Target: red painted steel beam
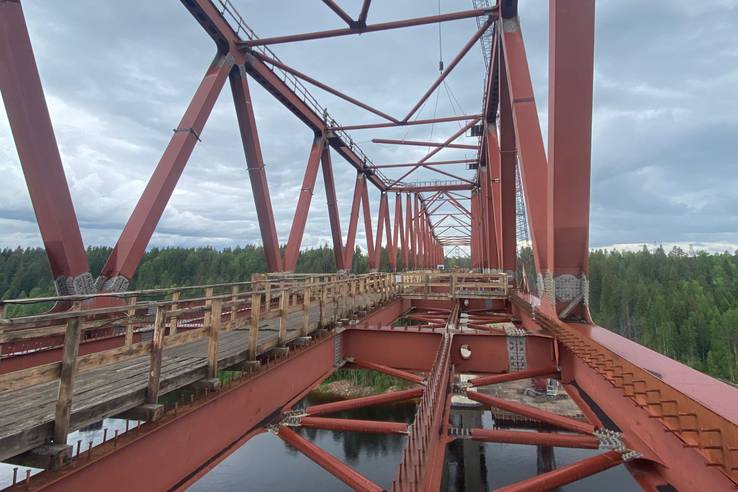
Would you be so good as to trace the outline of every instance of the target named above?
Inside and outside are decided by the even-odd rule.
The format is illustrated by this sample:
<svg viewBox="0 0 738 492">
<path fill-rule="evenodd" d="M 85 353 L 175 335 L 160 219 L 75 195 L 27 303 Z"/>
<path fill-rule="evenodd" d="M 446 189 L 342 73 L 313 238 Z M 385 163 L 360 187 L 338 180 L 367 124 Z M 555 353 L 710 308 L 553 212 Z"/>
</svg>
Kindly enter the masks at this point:
<svg viewBox="0 0 738 492">
<path fill-rule="evenodd" d="M 5 1 L 0 3 L 0 89 L 16 147 L 53 277 L 57 285 L 57 293 L 66 294 L 59 287 L 66 288 L 66 278 L 72 279 L 89 272 L 89 267 L 76 215 L 66 179 L 22 9 L 20 2 Z"/>
<path fill-rule="evenodd" d="M 329 430 L 351 432 L 377 433 L 392 434 L 407 434 L 408 430 L 408 424 L 401 422 L 362 420 L 307 416 L 301 418 L 301 426 L 305 427 Z"/>
<path fill-rule="evenodd" d="M 311 415 L 332 413 L 378 405 L 403 401 L 420 397 L 423 393 L 423 388 L 415 388 L 407 390 L 395 391 L 380 394 L 328 403 L 308 406 L 303 410 L 306 414 Z"/>
<path fill-rule="evenodd" d="M 207 399 L 196 401 L 192 407 L 181 405 L 175 417 L 171 413 L 158 422 L 144 424 L 141 433 L 122 434 L 115 448 L 111 442 L 106 449 L 101 446 L 94 448 L 92 460 L 79 461 L 75 466 L 65 468 L 57 472 L 46 471 L 32 478 L 34 490 L 74 491 L 88 490 L 91 484 L 103 484 L 106 491 L 114 492 L 136 490 L 173 490 L 185 488 L 238 448 L 253 435 L 262 423 L 303 391 L 314 386 L 332 371 L 335 353 L 333 337 L 327 337 L 313 345 L 291 353 L 288 358 L 264 368 L 256 374 L 233 383 L 229 388 L 211 393 Z"/>
<path fill-rule="evenodd" d="M 493 258 L 493 264 L 492 268 L 501 268 L 503 261 L 504 249 L 502 224 L 503 208 L 502 175 L 500 155 L 500 149 L 498 143 L 496 129 L 494 126 L 488 123 L 485 139 L 485 146 L 488 176 L 489 180 L 489 193 L 487 197 L 487 206 L 490 212 L 488 220 L 490 225 L 488 239 L 490 243 L 495 245 L 495 254 Z"/>
<path fill-rule="evenodd" d="M 352 130 L 359 130 L 385 128 L 396 127 L 420 125 L 441 123 L 445 122 L 462 121 L 481 118 L 482 114 L 475 114 L 473 115 L 465 115 L 445 117 L 441 117 L 426 119 L 418 119 L 405 122 L 401 121 L 398 123 L 376 123 L 353 125 L 348 125 L 327 128 L 330 130 L 343 130 L 347 131 Z"/>
<path fill-rule="evenodd" d="M 496 48 L 498 55 L 500 96 L 499 140 L 500 182 L 501 204 L 502 264 L 502 269 L 507 272 L 514 272 L 516 268 L 516 256 L 517 252 L 516 235 L 517 218 L 516 213 L 516 179 L 517 153 L 515 139 L 514 125 L 507 83 L 504 55 Z M 498 48 L 501 42 L 499 36 L 496 41 Z"/>
<path fill-rule="evenodd" d="M 575 434 L 550 433 L 491 429 L 476 429 L 471 429 L 470 435 L 472 439 L 476 441 L 525 445 L 546 446 L 588 449 L 598 449 L 599 445 L 599 440 L 594 436 L 590 436 Z"/>
<path fill-rule="evenodd" d="M 350 35 L 355 35 L 372 32 L 425 25 L 483 16 L 492 16 L 497 12 L 495 8 L 484 8 L 430 16 L 375 24 L 362 27 L 338 29 L 289 35 L 243 41 L 237 44 L 242 48 L 247 49 L 254 46 L 259 46 L 270 45 Z"/>
<path fill-rule="evenodd" d="M 462 48 L 459 52 L 444 69 L 426 92 L 420 99 L 411 109 L 402 121 L 408 121 L 418 110 L 445 79 L 464 57 L 468 52 L 477 42 L 495 20 L 491 17 L 484 22 Z"/>
<path fill-rule="evenodd" d="M 115 246 L 102 269 L 102 275 L 108 279 L 123 275 L 128 281 L 132 278 L 175 187 L 196 144 L 200 140 L 200 136 L 206 122 L 231 70 L 232 64 L 225 56 L 219 54 L 214 59 L 194 95 L 190 104 L 181 120 L 129 219 Z"/>
<path fill-rule="evenodd" d="M 546 158 L 522 34 L 518 18 L 511 18 L 502 20 L 502 42 L 508 89 L 517 146 L 519 166 L 523 185 L 537 272 L 544 276 L 552 274 L 553 266 L 553 171 Z"/>
<path fill-rule="evenodd" d="M 366 179 L 364 175 L 359 172 L 356 179 L 351 211 L 350 215 L 345 248 L 343 251 L 343 264 L 345 268 L 351 270 L 352 264 L 356 234 L 358 223 L 359 211 L 361 207 L 361 202 L 366 186 Z"/>
<path fill-rule="evenodd" d="M 277 435 L 296 449 L 356 491 L 365 491 L 382 492 L 383 489 L 347 465 L 290 429 L 286 427 L 281 426 Z"/>
<path fill-rule="evenodd" d="M 555 367 L 545 367 L 540 369 L 519 371 L 502 374 L 495 374 L 473 378 L 467 382 L 470 384 L 477 387 L 517 380 L 558 374 L 558 369 Z"/>
<path fill-rule="evenodd" d="M 448 160 L 444 161 L 428 162 L 424 163 L 424 167 L 445 165 L 460 164 L 468 164 L 476 162 L 476 159 L 460 159 L 458 160 Z M 417 165 L 416 161 L 411 163 L 382 164 L 376 165 L 372 165 L 371 168 L 374 169 L 395 168 L 410 167 Z M 476 146 L 472 146 L 470 147 L 476 149 Z"/>
<path fill-rule="evenodd" d="M 361 198 L 361 202 L 364 222 L 367 248 L 367 256 L 370 258 L 374 256 L 374 251 L 373 230 L 371 212 L 368 194 L 368 187 L 364 186 Z M 353 252 L 351 252 L 352 256 Z"/>
<path fill-rule="evenodd" d="M 370 268 L 378 269 L 380 265 L 382 242 L 387 209 L 388 205 L 387 200 L 387 195 L 385 192 L 381 192 L 380 199 L 375 244 L 372 257 L 369 260 Z M 392 239 L 388 237 L 388 246 Z"/>
<path fill-rule="evenodd" d="M 414 193 L 444 191 L 462 191 L 475 189 L 473 185 L 464 182 L 460 182 L 457 184 L 429 184 L 405 185 L 388 187 L 387 191 L 407 192 Z"/>
<path fill-rule="evenodd" d="M 332 0 L 322 0 L 323 2 L 351 27 L 353 26 L 355 22 L 351 16 L 347 13 L 338 5 Z"/>
<path fill-rule="evenodd" d="M 184 5 L 212 38 L 215 42 L 219 51 L 223 53 L 228 53 L 236 59 L 239 64 L 243 62 L 245 70 L 252 75 L 265 89 L 276 97 L 288 109 L 307 125 L 316 133 L 323 132 L 325 125 L 322 113 L 319 114 L 291 89 L 281 77 L 276 74 L 263 62 L 249 52 L 243 53 L 238 50 L 237 45 L 241 40 L 211 0 L 188 0 Z M 330 142 L 331 146 L 354 167 L 358 170 L 363 171 L 365 166 L 363 157 L 359 156 L 348 143 L 343 141 L 342 135 L 335 135 Z M 380 189 L 384 189 L 384 184 L 378 176 L 370 176 L 370 180 Z"/>
<path fill-rule="evenodd" d="M 400 182 L 409 175 L 420 167 L 429 159 L 443 149 L 443 147 L 438 147 L 428 153 L 422 158 L 418 162 L 412 169 L 404 174 L 399 178 L 391 183 L 389 186 L 390 188 Z M 477 123 L 478 120 L 471 120 L 464 126 L 457 131 L 443 142 L 444 147 L 458 138 Z"/>
<path fill-rule="evenodd" d="M 270 196 L 268 184 L 250 92 L 246 75 L 239 70 L 234 70 L 230 76 L 230 83 L 241 137 L 249 174 L 249 178 L 254 198 L 254 203 L 257 214 L 268 269 L 272 272 L 281 271 L 283 267 L 278 238 Z"/>
<path fill-rule="evenodd" d="M 426 166 L 424 163 L 420 166 L 434 172 L 451 178 L 459 181 L 467 183 L 471 185 L 475 185 L 475 182 L 470 180 L 448 172 L 435 167 Z M 474 147 L 475 149 L 478 147 Z"/>
<path fill-rule="evenodd" d="M 416 249 L 414 250 L 415 256 L 415 266 L 416 268 L 424 266 L 422 262 L 422 254 L 423 246 L 421 233 L 420 210 L 420 204 L 419 193 L 414 193 L 414 223 L 413 228 L 415 235 L 415 243 Z"/>
<path fill-rule="evenodd" d="M 302 79 L 319 88 L 369 112 L 377 115 L 391 122 L 398 122 L 399 120 L 367 104 L 360 101 L 301 72 L 275 59 L 258 52 L 254 51 L 253 56 L 269 64 L 277 67 Z"/>
<path fill-rule="evenodd" d="M 386 204 L 384 212 L 384 224 L 386 239 L 387 244 L 386 249 L 388 256 L 394 250 L 395 246 L 392 242 L 393 238 L 391 227 L 390 214 L 389 197 L 387 193 L 385 193 L 385 200 Z M 392 267 L 392 263 L 390 260 L 389 263 L 390 267 Z"/>
<path fill-rule="evenodd" d="M 404 140 L 392 139 L 377 138 L 372 139 L 372 143 L 411 146 L 436 147 L 440 147 L 458 149 L 470 149 L 474 150 L 478 149 L 478 146 L 465 144 L 444 144 L 440 142 L 424 141 Z M 455 161 L 458 162 L 469 162 L 469 160 L 464 160 L 462 161 Z M 471 162 L 475 162 L 473 159 Z"/>
<path fill-rule="evenodd" d="M 354 359 L 350 361 L 355 366 L 383 373 L 397 378 L 402 379 L 418 384 L 422 384 L 424 381 L 423 377 L 410 372 L 380 364 L 360 359 Z"/>
<path fill-rule="evenodd" d="M 579 433 L 592 434 L 595 429 L 593 425 L 532 407 L 519 403 L 495 397 L 472 390 L 467 391 L 467 397 L 480 403 L 521 415 L 564 429 Z"/>
<path fill-rule="evenodd" d="M 315 136 L 309 156 L 304 178 L 287 244 L 285 250 L 283 263 L 285 271 L 291 272 L 295 270 L 309 210 L 319 166 L 325 147 L 325 138 L 322 136 Z"/>
<path fill-rule="evenodd" d="M 553 196 L 554 254 L 555 276 L 569 273 L 578 277 L 588 272 L 591 150 L 594 49 L 595 1 L 549 0 L 549 84 L 548 137 L 548 158 L 554 174 Z M 584 307 L 580 305 L 578 314 L 584 315 Z"/>
<path fill-rule="evenodd" d="M 487 165 L 480 165 L 477 171 L 477 175 L 479 186 L 480 214 L 481 227 L 480 231 L 483 248 L 482 268 L 492 268 L 492 258 L 493 254 L 492 250 L 495 249 L 494 253 L 496 254 L 495 244 L 489 241 L 490 235 L 490 231 L 493 230 L 493 224 L 489 224 L 492 219 L 492 211 L 490 210 L 491 198 L 491 194 L 488 170 Z"/>
<path fill-rule="evenodd" d="M 340 222 L 340 217 L 337 202 L 334 177 L 330 152 L 330 147 L 324 146 L 321 159 L 321 165 L 326 197 L 328 211 L 333 243 L 333 248 L 336 265 L 337 270 L 346 270 L 351 268 L 351 265 L 347 266 L 344 261 L 344 253 L 343 240 Z"/>
<path fill-rule="evenodd" d="M 393 271 L 397 271 L 397 265 L 400 241 L 402 244 L 403 252 L 406 247 L 404 237 L 403 229 L 401 193 L 396 193 L 395 200 L 395 208 L 393 222 L 394 222 L 393 237 L 392 242 L 393 250 L 389 260 Z M 408 265 L 402 265 L 406 268 Z"/>
<path fill-rule="evenodd" d="M 361 27 L 366 26 L 366 20 L 368 16 L 369 8 L 370 8 L 371 0 L 364 0 L 362 4 L 362 6 L 357 22 Z"/>
<path fill-rule="evenodd" d="M 416 240 L 414 230 L 414 224 L 412 210 L 412 198 L 409 192 L 406 196 L 406 218 L 405 216 L 406 224 L 406 242 L 409 246 L 409 250 L 403 252 L 404 256 L 404 262 L 408 270 L 412 261 L 413 268 L 417 267 L 415 255 L 416 245 Z"/>
<path fill-rule="evenodd" d="M 316 133 L 324 132 L 326 124 L 322 115 L 318 115 L 313 109 L 286 84 L 284 80 L 269 68 L 266 64 L 251 53 L 246 53 L 244 57 L 246 62 L 245 69 L 250 74 L 269 92 L 275 96 L 280 102 Z M 365 172 L 365 159 L 357 154 L 349 143 L 344 141 L 342 136 L 334 133 L 329 140 L 330 146 L 360 172 Z M 379 190 L 383 189 L 387 186 L 378 175 L 371 175 L 366 178 L 373 183 Z"/>
<path fill-rule="evenodd" d="M 562 486 L 590 476 L 623 463 L 621 455 L 616 451 L 610 451 L 605 453 L 594 456 L 537 476 L 503 487 L 496 489 L 496 492 L 538 492 L 555 489 Z"/>
<path fill-rule="evenodd" d="M 480 234 L 479 228 L 480 226 L 480 222 L 479 218 L 481 214 L 479 208 L 479 194 L 477 190 L 473 190 L 471 200 L 471 228 L 470 241 L 471 247 L 470 251 L 471 255 L 471 268 L 478 269 L 481 265 L 481 243 L 479 238 Z"/>
</svg>

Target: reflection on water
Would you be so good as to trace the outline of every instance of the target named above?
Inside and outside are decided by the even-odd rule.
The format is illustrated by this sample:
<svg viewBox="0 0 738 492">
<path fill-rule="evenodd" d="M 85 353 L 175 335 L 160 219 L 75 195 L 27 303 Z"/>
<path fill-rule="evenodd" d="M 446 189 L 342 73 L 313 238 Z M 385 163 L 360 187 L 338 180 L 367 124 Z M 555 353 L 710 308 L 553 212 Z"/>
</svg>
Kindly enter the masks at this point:
<svg viewBox="0 0 738 492">
<path fill-rule="evenodd" d="M 295 491 L 316 490 L 329 492 L 349 490 L 344 484 L 272 434 L 264 433 L 253 438 L 216 467 L 192 487 L 192 491 L 240 491 L 244 490 Z M 597 453 L 599 451 L 474 442 L 470 440 L 458 440 L 447 447 L 443 491 L 473 491 L 494 489 L 579 460 Z M 390 489 L 406 440 L 404 436 L 345 432 L 312 429 L 299 429 L 302 435 L 326 451 L 347 463 L 368 478 L 386 489 Z M 580 492 L 594 490 L 600 492 L 640 490 L 624 467 L 620 466 L 560 489 L 566 492 Z M 372 407 L 337 413 L 330 416 L 358 419 L 411 422 L 415 411 L 414 404 L 396 404 Z M 477 409 L 455 409 L 452 413 L 453 424 L 458 426 L 491 428 L 493 424 L 491 413 Z M 302 406 L 324 402 L 314 396 L 301 402 Z"/>
</svg>

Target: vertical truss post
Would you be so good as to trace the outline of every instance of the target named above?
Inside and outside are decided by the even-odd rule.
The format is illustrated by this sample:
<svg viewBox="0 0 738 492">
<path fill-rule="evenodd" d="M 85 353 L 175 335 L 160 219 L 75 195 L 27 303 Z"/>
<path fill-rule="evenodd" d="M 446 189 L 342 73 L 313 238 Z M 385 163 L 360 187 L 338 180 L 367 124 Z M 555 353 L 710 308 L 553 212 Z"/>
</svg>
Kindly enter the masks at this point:
<svg viewBox="0 0 738 492">
<path fill-rule="evenodd" d="M 267 265 L 270 272 L 282 271 L 283 267 L 266 174 L 247 78 L 245 70 L 241 65 L 230 72 L 230 82 L 242 141 L 261 234 Z"/>
<path fill-rule="evenodd" d="M 410 265 L 412 261 L 412 268 L 417 268 L 415 255 L 416 247 L 416 239 L 414 229 L 412 199 L 412 198 L 410 192 L 406 196 L 406 235 L 407 237 L 406 242 L 410 249 L 404 254 L 405 258 L 406 269 L 410 271 Z"/>
<path fill-rule="evenodd" d="M 0 87 L 10 126 L 54 280 L 58 295 L 92 293 L 93 286 L 80 231 L 49 114 L 20 1 L 5 1 L 0 4 Z"/>
<path fill-rule="evenodd" d="M 391 261 L 392 271 L 397 271 L 398 252 L 398 248 L 401 242 L 403 254 L 406 248 L 403 226 L 402 207 L 401 193 L 396 193 L 395 198 L 394 224 L 393 237 L 393 251 L 390 259 Z M 403 266 L 406 267 L 406 266 L 403 261 Z"/>
<path fill-rule="evenodd" d="M 347 267 L 344 261 L 344 256 L 342 234 L 336 196 L 335 183 L 329 146 L 324 144 L 321 161 L 321 165 L 325 189 L 330 224 L 331 228 L 335 261 L 337 270 L 347 270 L 351 268 L 350 262 Z"/>
<path fill-rule="evenodd" d="M 414 199 L 414 229 L 416 241 L 415 258 L 415 268 L 423 268 L 422 259 L 423 247 L 420 216 L 420 205 L 419 194 L 415 192 Z"/>
<path fill-rule="evenodd" d="M 352 203 L 352 207 L 350 216 L 345 248 L 343 252 L 344 257 L 343 262 L 345 268 L 350 270 L 352 267 L 352 263 L 360 206 L 361 208 L 361 202 L 366 186 L 366 178 L 362 173 L 358 173 L 357 175 Z"/>
<path fill-rule="evenodd" d="M 385 220 L 387 213 L 388 201 L 386 192 L 382 191 L 380 198 L 377 228 L 374 250 L 373 254 L 370 260 L 370 268 L 377 269 L 380 267 L 381 255 L 381 250 Z M 388 236 L 387 240 L 388 246 L 388 252 L 389 254 L 390 239 Z"/>
<path fill-rule="evenodd" d="M 571 275 L 579 279 L 580 293 L 583 293 L 582 283 L 588 270 L 591 146 L 595 1 L 550 0 L 549 29 L 549 102 L 548 143 L 549 161 L 554 173 L 553 199 L 554 211 L 554 282 L 558 283 L 565 279 L 572 281 Z M 584 317 L 588 317 L 585 304 L 580 303 L 572 313 Z M 561 305 L 568 304 L 571 300 L 568 296 L 559 300 Z"/>
<path fill-rule="evenodd" d="M 494 124 L 488 123 L 485 144 L 487 167 L 489 182 L 486 205 L 489 211 L 489 224 L 488 235 L 486 239 L 491 246 L 492 251 L 490 268 L 502 268 L 504 249 L 502 234 L 502 185 L 500 151 L 498 143 L 496 130 Z"/>
<path fill-rule="evenodd" d="M 181 121 L 170 141 L 114 248 L 102 269 L 101 278 L 105 283 L 98 287 L 104 291 L 114 291 L 125 290 L 139 263 L 189 158 L 194 148 L 231 69 L 232 63 L 226 56 L 218 53 L 208 69 Z"/>
<path fill-rule="evenodd" d="M 389 257 L 391 252 L 395 249 L 395 244 L 393 243 L 392 228 L 391 230 L 392 225 L 390 219 L 390 215 L 389 196 L 390 195 L 386 194 L 385 202 L 386 200 L 385 211 L 384 224 L 386 240 L 387 245 L 386 248 L 388 256 Z M 391 268 L 392 263 L 388 261 Z M 396 260 L 395 263 L 396 266 Z"/>
<path fill-rule="evenodd" d="M 552 276 L 553 264 L 553 170 L 547 163 L 521 29 L 518 17 L 502 18 L 502 42 L 510 103 L 512 110 L 520 168 L 533 245 L 534 257 L 538 274 L 539 295 L 545 300 L 544 304 L 550 307 L 553 300 Z"/>
<path fill-rule="evenodd" d="M 516 176 L 517 154 L 512 111 L 508 91 L 504 56 L 498 48 L 497 52 L 501 54 L 498 58 L 499 69 L 500 105 L 499 128 L 500 138 L 499 145 L 501 210 L 502 232 L 502 269 L 509 273 L 515 272 L 516 266 Z M 497 43 L 501 43 L 498 38 Z"/>
<path fill-rule="evenodd" d="M 423 220 L 425 236 L 424 250 L 426 267 L 432 267 L 432 229 L 430 223 L 430 219 L 426 208 L 423 204 Z"/>
<path fill-rule="evenodd" d="M 479 245 L 479 222 L 478 218 L 480 214 L 479 207 L 478 192 L 476 189 L 471 191 L 471 218 L 470 222 L 471 232 L 471 240 L 470 244 L 471 256 L 471 266 L 475 269 L 480 268 L 481 263 L 480 259 L 481 257 L 481 253 Z"/>
<path fill-rule="evenodd" d="M 295 270 L 296 265 L 313 194 L 314 187 L 322 155 L 325 148 L 325 138 L 321 135 L 314 138 L 305 172 L 304 178 L 288 240 L 285 250 L 283 264 L 284 270 L 290 272 Z"/>
<path fill-rule="evenodd" d="M 368 194 L 368 186 L 364 185 L 362 193 L 361 199 L 366 238 L 368 258 L 374 258 L 374 248 L 373 233 L 371 213 Z"/>
</svg>

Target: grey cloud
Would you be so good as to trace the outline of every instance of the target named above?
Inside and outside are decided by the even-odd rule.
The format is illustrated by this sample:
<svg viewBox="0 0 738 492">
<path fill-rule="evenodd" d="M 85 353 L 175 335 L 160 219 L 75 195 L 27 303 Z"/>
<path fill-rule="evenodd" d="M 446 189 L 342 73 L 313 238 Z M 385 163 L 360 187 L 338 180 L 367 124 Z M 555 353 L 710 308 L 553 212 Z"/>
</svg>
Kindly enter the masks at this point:
<svg viewBox="0 0 738 492">
<path fill-rule="evenodd" d="M 627 0 L 597 3 L 596 69 L 592 177 L 592 246 L 659 241 L 738 244 L 738 213 L 736 159 L 738 152 L 738 31 L 738 1 L 689 2 Z M 213 43 L 179 2 L 76 0 L 72 2 L 24 1 L 24 7 L 68 179 L 86 244 L 114 244 L 213 56 Z M 261 241 L 229 87 L 224 88 L 151 242 L 151 246 L 184 245 L 234 246 Z M 392 115 L 403 116 L 438 74 L 438 27 L 424 26 L 405 30 L 276 46 L 274 50 L 285 62 Z M 250 84 L 280 239 L 287 239 L 312 138 L 311 132 L 254 81 Z M 7 192 L 0 199 L 0 246 L 40 245 L 40 239 L 4 112 L 0 109 L 0 168 Z M 334 28 L 342 24 L 321 2 L 239 0 L 234 2 L 254 30 L 262 36 Z M 425 103 L 421 117 L 455 114 L 479 111 L 483 73 L 480 48 L 474 47 L 448 79 L 454 103 L 444 89 Z M 521 0 L 520 12 L 543 132 L 547 124 L 547 1 Z M 371 138 L 430 139 L 432 128 L 419 126 L 396 130 L 357 131 L 352 134 L 375 163 L 409 162 L 421 158 L 429 149 L 372 144 Z M 322 178 L 319 173 L 303 246 L 331 243 Z M 369 22 L 435 14 L 435 3 L 416 1 L 373 3 Z M 333 161 L 342 226 L 345 235 L 356 172 L 334 153 Z M 377 118 L 319 90 L 310 89 L 337 120 L 345 124 L 375 122 Z M 443 24 L 443 57 L 447 64 L 476 29 L 474 19 Z M 440 141 L 460 127 L 456 122 L 434 126 L 432 138 Z M 437 159 L 474 158 L 474 152 L 447 149 Z M 408 180 L 445 179 L 432 171 L 422 170 Z M 360 0 L 345 0 L 340 3 L 350 12 L 359 12 Z M 378 193 L 372 189 L 372 214 L 376 223 Z M 467 177 L 472 173 L 460 165 L 451 171 Z M 468 8 L 468 4 L 443 5 L 448 10 Z M 362 245 L 365 237 L 361 220 L 357 237 Z M 398 178 L 403 170 L 387 170 L 387 176 Z"/>
</svg>

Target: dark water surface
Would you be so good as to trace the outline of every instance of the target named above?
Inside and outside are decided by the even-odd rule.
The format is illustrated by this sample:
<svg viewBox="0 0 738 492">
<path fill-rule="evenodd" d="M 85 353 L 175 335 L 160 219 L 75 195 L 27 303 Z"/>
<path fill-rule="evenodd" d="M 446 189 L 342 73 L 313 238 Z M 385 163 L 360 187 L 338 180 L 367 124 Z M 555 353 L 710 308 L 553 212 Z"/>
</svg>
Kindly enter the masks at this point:
<svg viewBox="0 0 738 492">
<path fill-rule="evenodd" d="M 344 491 L 350 489 L 319 466 L 270 433 L 264 433 L 253 438 L 216 467 L 192 487 L 192 491 Z M 598 453 L 598 450 L 586 450 L 489 443 L 480 444 L 467 440 L 458 440 L 447 447 L 444 491 L 466 491 L 488 490 L 515 482 L 552 468 L 563 466 Z M 386 489 L 390 488 L 405 445 L 405 436 L 341 432 L 312 429 L 300 429 L 300 434 L 349 465 L 368 478 Z M 620 492 L 641 490 L 624 467 L 620 466 L 559 489 L 566 492 L 590 491 L 605 492 Z M 411 422 L 415 411 L 413 404 L 399 404 L 373 407 L 334 414 L 335 417 L 377 420 Z M 452 417 L 456 426 L 492 428 L 493 421 L 490 411 L 455 409 Z M 314 396 L 302 401 L 303 405 L 318 403 Z"/>
</svg>

